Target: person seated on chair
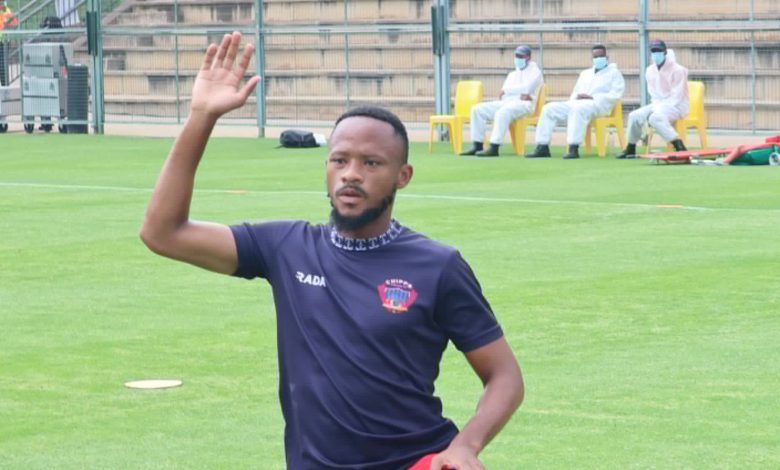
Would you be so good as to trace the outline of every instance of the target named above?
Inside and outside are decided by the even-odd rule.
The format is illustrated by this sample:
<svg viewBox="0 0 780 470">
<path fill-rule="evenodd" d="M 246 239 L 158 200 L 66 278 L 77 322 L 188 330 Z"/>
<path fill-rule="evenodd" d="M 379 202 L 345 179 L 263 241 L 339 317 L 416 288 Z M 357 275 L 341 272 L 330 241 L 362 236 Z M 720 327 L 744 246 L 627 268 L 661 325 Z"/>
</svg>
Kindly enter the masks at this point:
<svg viewBox="0 0 780 470">
<path fill-rule="evenodd" d="M 511 122 L 532 113 L 535 109 L 538 92 L 543 84 L 543 79 L 541 71 L 535 62 L 531 60 L 531 48 L 526 45 L 521 45 L 515 48 L 514 57 L 515 70 L 508 74 L 503 84 L 498 100 L 485 102 L 472 107 L 470 118 L 470 127 L 473 144 L 471 148 L 460 155 L 476 155 L 480 157 L 497 157 L 499 147 L 503 141 Z M 483 149 L 483 139 L 487 124 L 489 120 L 493 120 L 493 128 L 489 139 L 490 145 L 488 149 Z"/>
<path fill-rule="evenodd" d="M 593 66 L 586 69 L 580 73 L 572 93 L 568 101 L 548 103 L 543 107 L 535 133 L 536 147 L 533 153 L 526 155 L 526 158 L 550 158 L 549 146 L 555 126 L 567 122 L 567 131 L 568 153 L 562 158 L 567 159 L 579 158 L 579 146 L 583 141 L 588 124 L 595 117 L 609 115 L 617 102 L 623 96 L 625 85 L 623 76 L 615 63 L 609 63 L 606 47 L 602 45 L 594 45 L 591 50 Z"/>
<path fill-rule="evenodd" d="M 616 158 L 623 159 L 636 157 L 636 144 L 640 139 L 645 124 L 649 125 L 678 151 L 687 150 L 671 123 L 688 115 L 689 100 L 687 83 L 689 70 L 676 62 L 673 51 L 668 49 L 663 40 L 654 40 L 649 43 L 653 63 L 647 67 L 645 76 L 648 90 L 651 100 L 650 104 L 635 110 L 629 114 L 626 133 L 628 143 L 625 150 Z"/>
</svg>

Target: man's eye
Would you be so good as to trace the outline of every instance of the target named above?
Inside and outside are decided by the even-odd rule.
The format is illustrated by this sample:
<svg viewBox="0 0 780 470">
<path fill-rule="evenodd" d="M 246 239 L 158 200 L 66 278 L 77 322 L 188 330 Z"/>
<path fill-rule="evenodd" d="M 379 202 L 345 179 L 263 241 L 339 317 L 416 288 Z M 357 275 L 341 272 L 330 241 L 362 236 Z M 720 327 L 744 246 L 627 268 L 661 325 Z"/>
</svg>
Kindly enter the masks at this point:
<svg viewBox="0 0 780 470">
<path fill-rule="evenodd" d="M 367 166 L 376 166 L 380 163 L 374 160 L 367 160 L 366 163 Z"/>
</svg>

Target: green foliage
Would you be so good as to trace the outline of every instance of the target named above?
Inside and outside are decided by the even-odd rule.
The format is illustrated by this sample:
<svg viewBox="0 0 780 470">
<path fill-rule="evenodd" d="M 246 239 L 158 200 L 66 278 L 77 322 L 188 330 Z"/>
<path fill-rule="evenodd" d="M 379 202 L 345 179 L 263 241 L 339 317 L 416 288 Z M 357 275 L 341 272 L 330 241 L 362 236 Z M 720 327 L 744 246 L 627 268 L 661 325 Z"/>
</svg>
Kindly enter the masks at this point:
<svg viewBox="0 0 780 470">
<path fill-rule="evenodd" d="M 525 404 L 482 456 L 488 468 L 777 468 L 780 464 L 777 435 L 780 344 L 778 271 L 780 222 L 779 170 L 769 167 L 652 166 L 646 162 L 598 159 L 531 161 L 509 156 L 487 160 L 452 156 L 442 143 L 431 156 L 417 143 L 411 151 L 416 173 L 410 186 L 399 193 L 395 216 L 408 226 L 458 247 L 473 267 L 523 367 L 527 387 Z M 149 194 L 172 141 L 168 139 L 4 134 L 0 163 L 0 468 L 283 468 L 282 421 L 276 394 L 275 320 L 269 288 L 262 282 L 247 283 L 156 257 L 144 248 L 137 235 Z M 284 218 L 327 219 L 322 150 L 274 149 L 274 140 L 214 139 L 200 168 L 192 211 L 193 218 L 229 223 Z M 452 348 L 446 353 L 437 389 L 445 403 L 445 413 L 462 426 L 475 408 L 481 386 L 460 354 Z M 165 391 L 136 392 L 122 387 L 124 381 L 145 378 L 182 378 L 184 387 Z"/>
</svg>

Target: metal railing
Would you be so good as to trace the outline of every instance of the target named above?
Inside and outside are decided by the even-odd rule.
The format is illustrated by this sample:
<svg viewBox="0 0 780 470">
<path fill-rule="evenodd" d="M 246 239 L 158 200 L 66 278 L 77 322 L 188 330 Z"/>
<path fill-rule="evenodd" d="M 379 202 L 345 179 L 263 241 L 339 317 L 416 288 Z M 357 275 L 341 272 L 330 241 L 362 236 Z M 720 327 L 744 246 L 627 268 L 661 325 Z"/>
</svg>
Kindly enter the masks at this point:
<svg viewBox="0 0 780 470">
<path fill-rule="evenodd" d="M 712 128 L 758 131 L 780 128 L 780 42 L 780 22 L 768 18 L 780 11 L 780 5 L 765 0 L 720 2 L 698 20 L 679 20 L 680 12 L 704 10 L 698 0 L 641 0 L 617 4 L 613 0 L 553 1 L 532 0 L 521 2 L 496 3 L 486 0 L 432 1 L 447 7 L 442 34 L 447 43 L 436 57 L 433 46 L 436 30 L 429 7 L 410 0 L 365 0 L 273 2 L 263 0 L 172 2 L 134 2 L 120 13 L 105 15 L 100 39 L 101 66 L 91 74 L 100 79 L 107 123 L 180 123 L 187 117 L 191 85 L 207 44 L 237 28 L 259 45 L 255 71 L 264 78 L 256 96 L 246 107 L 226 117 L 227 122 L 255 126 L 262 132 L 266 125 L 318 124 L 331 121 L 346 108 L 363 103 L 379 103 L 393 108 L 407 122 L 420 123 L 449 106 L 450 82 L 473 78 L 484 82 L 486 98 L 496 96 L 512 63 L 512 51 L 518 43 L 529 43 L 550 87 L 550 99 L 564 99 L 570 92 L 579 72 L 590 65 L 590 46 L 606 44 L 611 61 L 617 62 L 626 79 L 626 93 L 623 100 L 627 112 L 646 101 L 643 74 L 648 60 L 646 52 L 648 37 L 662 37 L 676 51 L 679 61 L 690 69 L 690 79 L 703 81 L 707 88 L 706 102 Z M 76 56 L 89 63 L 85 29 L 74 28 Z M 31 31 L 19 42 L 45 32 Z"/>
</svg>

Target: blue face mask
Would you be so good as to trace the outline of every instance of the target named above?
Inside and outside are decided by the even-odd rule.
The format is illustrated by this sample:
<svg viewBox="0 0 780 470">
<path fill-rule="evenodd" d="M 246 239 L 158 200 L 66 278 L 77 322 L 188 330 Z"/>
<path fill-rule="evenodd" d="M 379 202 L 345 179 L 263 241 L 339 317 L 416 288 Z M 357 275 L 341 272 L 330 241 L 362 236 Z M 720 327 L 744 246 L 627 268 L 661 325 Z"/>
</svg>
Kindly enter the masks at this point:
<svg viewBox="0 0 780 470">
<path fill-rule="evenodd" d="M 604 68 L 608 65 L 608 61 L 607 57 L 596 57 L 594 58 L 593 59 L 593 65 L 596 70 L 600 70 Z"/>
<path fill-rule="evenodd" d="M 516 69 L 521 70 L 525 68 L 527 64 L 527 60 L 524 58 L 515 58 L 514 61 Z"/>
<path fill-rule="evenodd" d="M 665 58 L 665 53 L 663 52 L 651 52 L 651 57 L 653 61 L 657 66 L 662 64 L 664 62 Z"/>
</svg>

